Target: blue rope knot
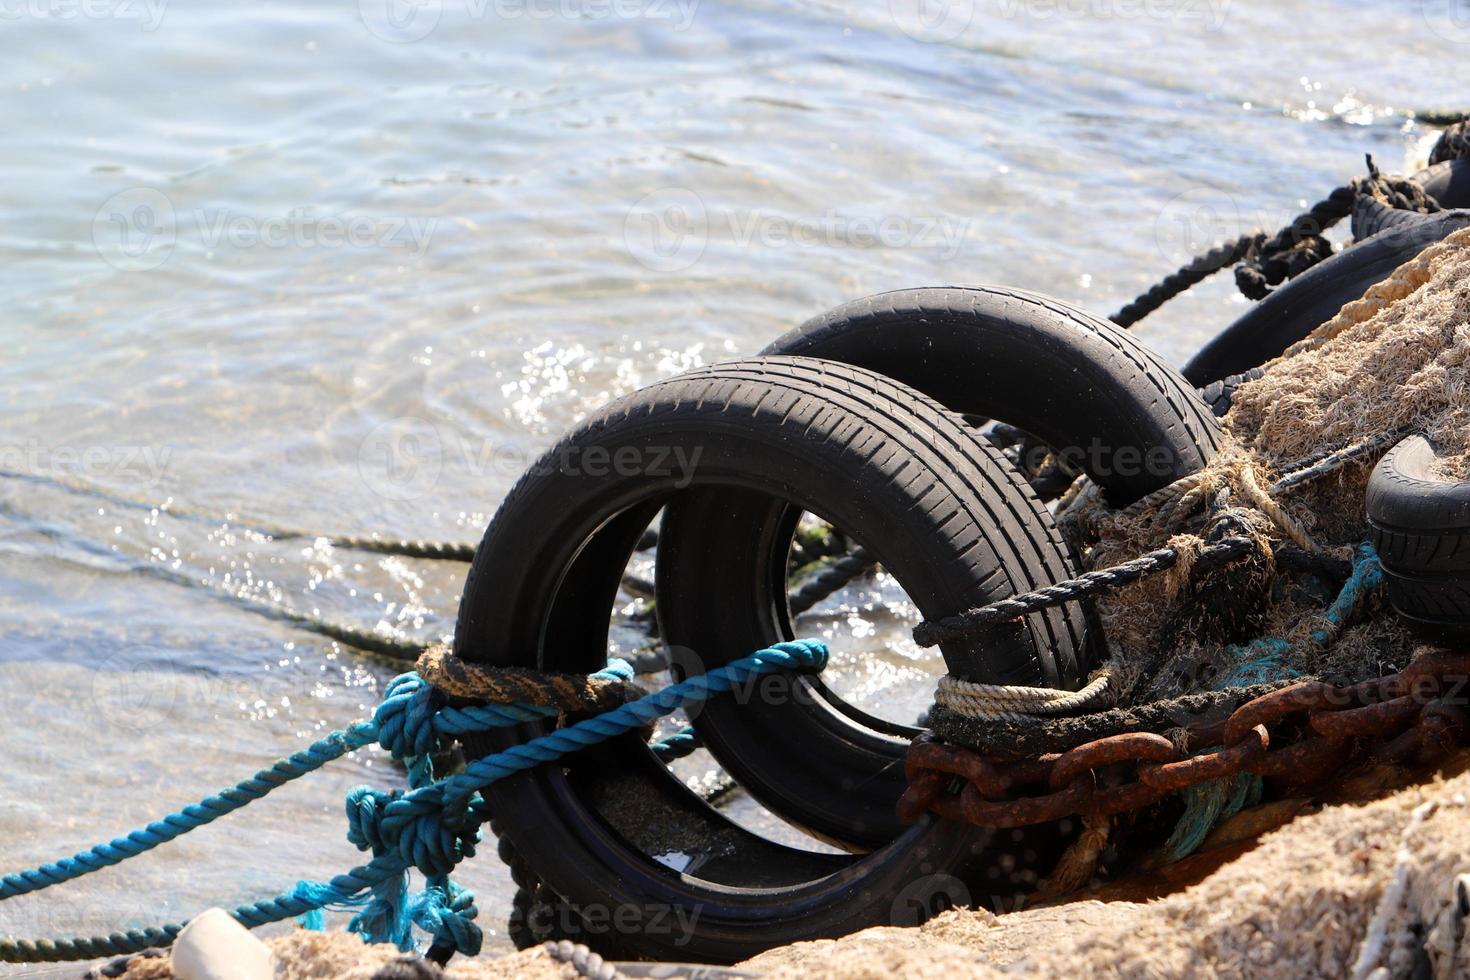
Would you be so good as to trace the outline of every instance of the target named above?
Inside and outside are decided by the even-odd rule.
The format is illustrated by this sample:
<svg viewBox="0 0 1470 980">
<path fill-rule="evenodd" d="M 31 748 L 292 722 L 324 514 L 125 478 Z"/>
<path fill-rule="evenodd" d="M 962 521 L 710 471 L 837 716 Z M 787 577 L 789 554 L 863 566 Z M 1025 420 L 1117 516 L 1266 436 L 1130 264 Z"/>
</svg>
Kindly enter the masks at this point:
<svg viewBox="0 0 1470 980">
<path fill-rule="evenodd" d="M 461 861 L 473 856 L 481 834 L 476 826 L 466 821 L 464 807 L 449 804 L 440 786 L 428 786 L 405 794 L 401 791 L 384 792 L 367 786 L 356 786 L 347 795 L 348 840 L 362 850 L 369 850 L 376 856 L 392 853 L 400 855 L 406 864 L 416 868 L 429 877 L 448 874 Z"/>
<path fill-rule="evenodd" d="M 801 671 L 820 672 L 825 669 L 829 658 L 828 648 L 823 641 L 811 639 L 798 639 L 779 643 L 772 647 L 755 652 L 748 659 L 763 665 L 768 665 Z"/>
<path fill-rule="evenodd" d="M 380 823 L 382 813 L 388 803 L 401 796 L 401 791 L 382 792 L 365 785 L 358 785 L 349 790 L 346 797 L 347 839 L 359 849 L 377 854 L 385 853 L 394 848 L 381 833 Z"/>
<path fill-rule="evenodd" d="M 385 875 L 370 888 L 348 928 L 369 943 L 390 942 L 406 952 L 414 949 L 413 926 L 417 926 L 432 935 L 434 943 L 472 956 L 482 947 L 482 931 L 472 921 L 477 914 L 473 893 L 454 885 L 447 876 L 460 861 L 473 856 L 480 837 L 479 824 L 470 819 L 465 806 L 448 801 L 439 785 L 429 784 L 409 791 L 380 791 L 367 786 L 356 786 L 346 795 L 347 839 L 360 849 L 372 851 L 375 861 L 389 855 L 398 858 L 398 871 Z M 427 887 L 416 895 L 409 895 L 407 868 L 415 867 L 427 877 Z M 302 923 L 315 926 L 318 920 Z"/>
<path fill-rule="evenodd" d="M 418 673 L 410 672 L 396 676 L 388 683 L 382 702 L 374 712 L 373 721 L 378 730 L 378 742 L 396 760 L 430 756 L 440 748 L 440 737 L 435 722 L 442 703 L 434 689 Z"/>
</svg>

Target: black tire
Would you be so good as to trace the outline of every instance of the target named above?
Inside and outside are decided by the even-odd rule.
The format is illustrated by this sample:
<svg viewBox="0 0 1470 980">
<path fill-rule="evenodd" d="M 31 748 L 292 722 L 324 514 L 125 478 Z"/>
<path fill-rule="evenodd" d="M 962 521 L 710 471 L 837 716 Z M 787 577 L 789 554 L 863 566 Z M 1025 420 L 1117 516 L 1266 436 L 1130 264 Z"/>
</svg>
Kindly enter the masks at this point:
<svg viewBox="0 0 1470 980">
<path fill-rule="evenodd" d="M 892 550 L 894 535 L 939 564 L 947 595 L 920 579 L 911 581 L 885 561 L 925 616 L 944 615 L 1077 574 L 1050 516 L 1003 457 L 970 427 L 924 396 L 881 375 L 835 363 L 778 357 L 782 372 L 813 382 L 820 379 L 833 408 L 854 413 L 888 435 L 876 458 L 827 491 L 827 497 L 870 494 L 874 483 L 901 478 L 934 483 L 908 506 L 947 514 L 958 504 L 982 508 L 969 518 L 915 514 L 886 526 L 857 528 L 835 518 L 826 499 L 817 513 L 875 556 Z M 880 720 L 817 685 L 822 703 L 759 712 L 728 704 L 710 704 L 695 723 L 707 747 L 730 773 L 774 813 L 825 838 L 855 848 L 878 846 L 901 830 L 892 805 L 903 784 L 901 757 L 918 729 Z M 688 491 L 669 503 L 663 515 L 656 580 L 660 633 L 671 650 L 694 649 L 719 664 L 796 635 L 786 593 L 787 555 L 801 508 L 773 496 L 717 486 Z M 1074 604 L 1028 619 L 1025 629 L 997 633 L 966 649 L 944 650 L 947 667 L 956 675 L 983 682 L 1075 688 L 1089 667 L 1082 611 Z M 720 368 L 745 384 L 760 385 L 771 369 Z M 794 741 L 822 761 L 819 773 L 790 747 Z M 948 585 L 979 584 L 968 596 L 956 596 Z"/>
<path fill-rule="evenodd" d="M 1219 448 L 1220 426 L 1192 388 L 1154 353 L 1115 325 L 1042 295 L 1008 289 L 944 287 L 895 291 L 851 302 L 813 319 L 775 341 L 763 353 L 818 357 L 870 368 L 921 391 L 958 413 L 994 419 L 1016 426 L 1064 452 L 1105 491 L 1110 502 L 1120 507 L 1202 467 Z"/>
<path fill-rule="evenodd" d="M 1470 483 L 1439 478 L 1430 471 L 1436 455 L 1433 445 L 1420 434 L 1403 440 L 1380 461 L 1370 479 L 1366 495 L 1366 508 L 1371 537 L 1383 566 L 1388 594 L 1397 612 L 1417 622 L 1438 627 L 1470 627 Z"/>
<path fill-rule="evenodd" d="M 1435 164 L 1417 173 L 1412 179 L 1423 187 L 1424 191 L 1444 209 L 1470 208 L 1470 159 L 1460 158 Z"/>
<path fill-rule="evenodd" d="M 1411 178 L 1444 210 L 1470 208 L 1470 158 L 1445 161 L 1422 170 Z M 1352 233 L 1355 240 L 1360 241 L 1373 236 L 1386 229 L 1419 222 L 1430 216 L 1416 212 L 1397 209 L 1381 203 L 1368 196 L 1363 196 L 1355 203 L 1352 219 Z"/>
<path fill-rule="evenodd" d="M 654 513 L 682 495 L 714 485 L 783 499 L 853 532 L 906 587 L 925 616 L 945 615 L 1035 583 L 1037 571 L 1020 553 L 1055 548 L 1038 511 L 1003 463 L 983 449 L 959 422 L 871 373 L 845 366 L 786 358 L 764 358 L 692 372 L 617 401 L 562 440 L 510 491 L 477 550 L 461 603 L 454 650 L 466 660 L 581 672 L 605 663 L 609 615 L 625 563 Z M 994 835 L 981 829 L 927 819 L 862 855 L 819 854 L 775 844 L 736 826 L 690 792 L 632 736 L 493 785 L 485 793 L 501 830 L 573 916 L 570 932 L 612 954 L 716 962 L 735 962 L 777 944 L 841 934 L 915 915 L 910 904 L 965 888 L 955 876 L 977 868 Z M 1012 669 L 1044 641 L 1057 644 L 1059 658 L 1077 657 L 1083 638 L 1077 609 L 1002 627 L 986 637 L 943 648 L 950 669 L 969 670 L 992 661 Z M 750 699 L 741 707 L 777 726 L 803 723 L 807 704 L 824 705 L 821 684 L 798 677 L 785 688 L 791 696 Z M 825 757 L 803 744 L 801 731 L 779 728 L 785 757 L 802 761 L 816 792 L 828 792 Z M 615 460 L 629 451 L 646 463 L 615 478 L 579 476 L 566 460 L 591 458 Z M 469 752 L 482 757 L 545 730 L 541 723 L 472 739 Z M 680 666 L 691 673 L 751 651 L 720 648 L 680 654 Z M 645 464 L 676 449 L 700 455 L 694 470 L 661 472 Z M 761 585 L 730 575 L 704 580 L 734 603 Z M 672 910 L 695 914 L 676 934 L 660 931 L 650 917 Z M 624 919 L 619 929 L 598 931 L 591 922 L 616 909 Z M 717 700 L 694 714 L 701 725 L 729 706 Z M 654 859 L 675 850 L 685 863 L 677 871 Z M 893 807 L 900 776 L 889 772 L 887 807 Z M 998 902 L 1014 897 L 987 885 Z"/>
<path fill-rule="evenodd" d="M 1183 368 L 1183 375 L 1199 387 L 1269 362 L 1331 318 L 1347 303 L 1362 297 L 1369 287 L 1386 278 L 1399 266 L 1416 256 L 1420 251 L 1470 223 L 1470 211 L 1444 211 L 1385 230 L 1334 255 L 1273 291 L 1197 352 Z"/>
<path fill-rule="evenodd" d="M 1452 576 L 1390 571 L 1385 566 L 1384 575 L 1386 590 L 1394 609 L 1400 616 L 1421 629 L 1432 634 L 1462 633 L 1470 627 L 1470 576 Z"/>
<path fill-rule="evenodd" d="M 1236 392 L 1240 386 L 1263 377 L 1265 373 L 1264 368 L 1257 367 L 1245 372 L 1212 383 L 1200 389 L 1200 397 L 1209 405 L 1215 417 L 1222 417 L 1227 414 L 1232 404 Z"/>
<path fill-rule="evenodd" d="M 1360 241 L 1370 238 L 1386 230 L 1393 229 L 1401 229 L 1433 219 L 1433 215 L 1419 212 L 1395 208 L 1369 197 L 1363 196 L 1355 204 L 1351 220 L 1351 228 L 1354 239 Z"/>
</svg>

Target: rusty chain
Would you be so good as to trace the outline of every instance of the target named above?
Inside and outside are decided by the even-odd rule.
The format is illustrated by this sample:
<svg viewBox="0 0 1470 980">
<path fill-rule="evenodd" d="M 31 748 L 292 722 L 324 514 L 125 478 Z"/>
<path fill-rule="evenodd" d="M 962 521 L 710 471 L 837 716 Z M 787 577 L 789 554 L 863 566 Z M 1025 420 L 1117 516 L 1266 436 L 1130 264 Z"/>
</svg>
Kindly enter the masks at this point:
<svg viewBox="0 0 1470 980">
<path fill-rule="evenodd" d="M 906 757 L 908 787 L 898 802 L 899 819 L 912 823 L 927 813 L 983 827 L 1013 828 L 1055 821 L 1072 815 L 1109 815 L 1143 809 L 1180 790 L 1219 778 L 1250 772 L 1290 786 L 1311 786 L 1339 772 L 1356 756 L 1365 755 L 1368 761 L 1398 764 L 1431 760 L 1470 739 L 1469 653 L 1432 652 L 1420 657 L 1403 671 L 1350 686 L 1303 680 L 1240 704 L 1225 720 L 1178 730 L 1178 739 L 1147 732 L 1118 734 L 1082 743 L 1064 752 L 1015 761 L 985 755 L 967 748 L 940 743 L 927 734 L 915 739 Z"/>
</svg>

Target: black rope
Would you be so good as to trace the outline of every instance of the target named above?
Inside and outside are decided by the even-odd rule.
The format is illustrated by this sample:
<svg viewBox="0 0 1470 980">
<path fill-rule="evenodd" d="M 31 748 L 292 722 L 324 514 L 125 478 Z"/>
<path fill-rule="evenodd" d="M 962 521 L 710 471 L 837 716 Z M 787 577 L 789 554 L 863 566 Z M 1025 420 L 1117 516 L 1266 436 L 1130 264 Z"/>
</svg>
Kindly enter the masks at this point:
<svg viewBox="0 0 1470 980">
<path fill-rule="evenodd" d="M 1195 693 L 1135 706 L 1116 708 L 1073 717 L 1018 719 L 973 719 L 937 704 L 929 710 L 929 725 L 940 738 L 986 753 L 1013 759 L 1032 758 L 1049 753 L 1062 752 L 1089 741 L 1120 734 L 1142 732 L 1160 734 L 1192 724 L 1224 720 L 1237 706 L 1285 685 L 1298 682 L 1301 677 L 1256 685 Z"/>
<path fill-rule="evenodd" d="M 1241 292 L 1252 300 L 1262 300 L 1276 284 L 1299 274 L 1331 254 L 1332 247 L 1321 234 L 1351 214 L 1359 192 L 1357 183 L 1351 182 L 1335 189 L 1264 242 L 1236 269 L 1236 283 Z"/>
<path fill-rule="evenodd" d="M 1196 257 L 1156 284 L 1110 317 L 1112 322 L 1126 329 L 1157 310 L 1164 304 L 1215 273 L 1243 260 L 1255 250 L 1265 238 L 1264 232 L 1254 231 L 1242 235 L 1235 241 L 1219 245 Z"/>
<path fill-rule="evenodd" d="M 239 519 L 229 514 L 193 509 L 170 502 L 165 504 L 72 479 L 0 468 L 0 478 L 18 480 L 50 487 L 74 494 L 96 498 L 126 509 L 154 512 L 190 522 L 232 527 L 238 530 L 256 533 L 278 541 L 322 539 L 333 546 L 382 554 L 423 559 L 468 562 L 473 559 L 476 546 L 468 543 L 409 539 L 382 538 L 377 535 L 330 535 L 304 529 L 282 526 L 261 520 Z"/>
<path fill-rule="evenodd" d="M 1333 246 L 1322 234 L 1349 215 L 1359 200 L 1367 196 L 1395 209 L 1423 213 L 1434 213 L 1442 209 L 1418 182 L 1408 178 L 1383 175 L 1367 154 L 1368 176 L 1356 178 L 1331 193 L 1259 246 L 1236 270 L 1237 287 L 1249 298 L 1258 301 L 1265 298 L 1280 283 L 1294 278 L 1333 254 Z"/>
<path fill-rule="evenodd" d="M 1274 556 L 1277 567 L 1286 571 L 1312 575 L 1333 583 L 1342 583 L 1351 575 L 1353 566 L 1352 561 L 1288 546 L 1275 549 Z"/>
<path fill-rule="evenodd" d="M 1368 156 L 1369 174 L 1336 188 L 1269 238 L 1259 229 L 1217 246 L 1189 261 L 1110 317 L 1115 324 L 1128 328 L 1217 271 L 1236 263 L 1235 278 L 1240 291 L 1255 302 L 1265 298 L 1276 286 L 1295 277 L 1334 254 L 1332 245 L 1322 234 L 1351 214 L 1357 201 L 1366 195 L 1396 209 L 1432 214 L 1441 208 L 1415 180 L 1383 175 Z M 1431 165 L 1448 160 L 1470 158 L 1470 118 L 1460 117 L 1442 133 L 1428 159 Z M 1443 113 L 1435 118 L 1443 122 L 1451 117 Z"/>
<path fill-rule="evenodd" d="M 1428 164 L 1433 165 L 1450 160 L 1470 157 L 1470 118 L 1462 115 L 1444 130 L 1429 156 Z"/>
<path fill-rule="evenodd" d="M 1395 444 L 1414 430 L 1415 426 L 1405 426 L 1383 433 L 1364 441 L 1339 448 L 1320 450 L 1300 461 L 1293 469 L 1276 480 L 1267 490 L 1272 494 L 1283 492 L 1326 475 L 1349 463 Z"/>
<path fill-rule="evenodd" d="M 864 549 L 858 547 L 808 579 L 788 596 L 788 602 L 791 614 L 797 617 L 875 566 L 875 560 Z"/>
<path fill-rule="evenodd" d="M 384 539 L 373 536 L 322 536 L 299 530 L 261 526 L 260 530 L 277 540 L 298 539 L 322 537 L 334 547 L 357 550 L 373 553 L 429 560 L 448 561 L 467 563 L 473 561 L 476 545 L 456 542 L 401 539 Z"/>
<path fill-rule="evenodd" d="M 1172 568 L 1179 560 L 1179 550 L 1173 547 L 1164 547 L 1125 562 L 1030 592 L 1020 594 L 952 616 L 921 623 L 913 629 L 914 640 L 921 648 L 971 637 L 991 627 L 1045 609 L 1089 596 L 1116 590 L 1148 576 Z M 1232 536 L 1201 550 L 1195 560 L 1195 568 L 1203 573 L 1245 558 L 1256 551 L 1256 543 L 1244 536 Z"/>
</svg>

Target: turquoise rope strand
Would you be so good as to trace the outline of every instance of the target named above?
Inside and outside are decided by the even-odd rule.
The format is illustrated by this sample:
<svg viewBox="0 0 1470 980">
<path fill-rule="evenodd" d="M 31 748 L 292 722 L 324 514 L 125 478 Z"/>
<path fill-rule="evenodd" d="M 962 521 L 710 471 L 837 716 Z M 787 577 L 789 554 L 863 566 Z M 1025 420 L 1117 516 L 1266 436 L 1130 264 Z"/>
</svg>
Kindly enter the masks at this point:
<svg viewBox="0 0 1470 980">
<path fill-rule="evenodd" d="M 792 641 L 761 651 L 606 712 L 471 763 L 464 772 L 437 783 L 429 782 L 398 796 L 357 788 L 348 797 L 359 808 L 350 822 L 350 839 L 360 840 L 376 852 L 371 860 L 325 882 L 302 882 L 287 892 L 236 908 L 231 915 L 251 928 L 331 907 L 360 908 L 374 900 L 370 893 L 416 867 L 431 879 L 430 892 L 399 910 L 416 923 L 455 943 L 471 940 L 472 897 L 441 878 L 461 859 L 473 853 L 470 841 L 488 815 L 478 793 L 494 782 L 634 730 L 677 710 L 725 693 L 766 674 L 784 670 L 822 670 L 827 660 L 826 646 L 816 641 Z M 377 740 L 398 758 L 418 760 L 438 746 L 434 735 L 461 734 L 551 717 L 551 709 L 520 705 L 456 709 L 432 705 L 432 687 L 409 673 L 393 680 L 373 720 L 334 733 L 262 773 L 278 773 L 262 785 L 243 791 L 263 774 L 129 835 L 50 864 L 4 877 L 0 899 L 41 890 L 122 862 L 207 823 L 352 750 Z M 54 940 L 0 940 L 0 962 L 49 962 L 126 954 L 171 944 L 185 923 L 84 938 Z M 206 805 L 223 799 L 229 810 Z M 617 664 L 609 672 L 627 671 L 626 664 Z"/>
<path fill-rule="evenodd" d="M 343 731 L 336 731 L 304 750 L 278 761 L 247 779 L 128 834 L 50 863 L 0 878 L 0 900 L 44 889 L 123 862 L 208 824 L 265 796 L 275 789 L 377 740 L 376 726 L 371 722 L 360 722 Z"/>
<path fill-rule="evenodd" d="M 1170 858 L 1177 861 L 1193 853 L 1217 824 L 1259 801 L 1263 786 L 1261 778 L 1247 772 L 1189 787 L 1183 794 L 1185 808 L 1166 845 Z M 1325 645 L 1358 616 L 1367 600 L 1383 585 L 1383 572 L 1375 550 L 1369 542 L 1358 546 L 1350 575 L 1323 617 L 1324 624 L 1310 633 L 1313 644 Z M 1234 656 L 1236 666 L 1216 685 L 1217 689 L 1245 686 L 1300 675 L 1284 663 L 1294 648 L 1290 641 L 1275 637 L 1261 637 L 1245 645 L 1226 647 Z"/>
</svg>

